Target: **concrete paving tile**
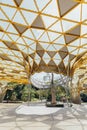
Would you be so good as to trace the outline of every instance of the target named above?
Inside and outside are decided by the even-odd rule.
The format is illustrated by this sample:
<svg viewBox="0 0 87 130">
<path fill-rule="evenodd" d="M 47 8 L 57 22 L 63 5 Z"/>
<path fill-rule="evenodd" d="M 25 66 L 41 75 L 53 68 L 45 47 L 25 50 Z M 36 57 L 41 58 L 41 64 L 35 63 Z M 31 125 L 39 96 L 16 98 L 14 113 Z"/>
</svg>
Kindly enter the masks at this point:
<svg viewBox="0 0 87 130">
<path fill-rule="evenodd" d="M 84 125 L 84 129 L 82 130 L 87 130 L 87 125 Z"/>
<path fill-rule="evenodd" d="M 15 127 L 11 129 L 9 130 L 22 130 L 22 128 L 20 127 Z M 26 129 L 25 128 L 25 130 L 26 130 Z"/>
<path fill-rule="evenodd" d="M 40 117 L 36 118 L 36 121 L 43 121 L 49 119 L 49 117 L 47 116 L 45 117 Z"/>
<path fill-rule="evenodd" d="M 50 127 L 22 127 L 21 126 L 22 130 L 50 130 Z"/>
<path fill-rule="evenodd" d="M 69 125 L 65 126 L 61 125 L 63 126 L 57 126 L 57 129 L 60 130 L 84 130 L 84 127 L 82 126 L 77 126 Z M 55 129 L 54 128 L 54 130 L 55 130 Z M 86 130 L 87 130 L 87 129 L 86 128 Z"/>
<path fill-rule="evenodd" d="M 6 123 L 2 122 L 4 123 L 0 123 L 0 127 L 3 127 L 1 126 L 6 127 L 13 127 L 14 126 L 15 128 L 16 124 L 15 122 L 4 122 Z M 0 130 L 1 130 L 1 129 L 0 128 Z"/>
<path fill-rule="evenodd" d="M 32 126 L 34 124 L 32 122 L 28 121 L 17 121 L 16 124 L 16 126 L 26 126 L 24 127 L 28 126 Z"/>
<path fill-rule="evenodd" d="M 14 127 L 0 127 L 0 130 L 14 130 Z"/>
<path fill-rule="evenodd" d="M 78 120 L 74 119 L 69 119 L 71 120 L 63 120 L 58 122 L 57 125 L 62 125 L 60 126 L 64 125 L 62 126 L 71 125 L 80 125 L 80 122 Z"/>
<path fill-rule="evenodd" d="M 49 126 L 48 125 L 44 123 L 40 122 L 31 122 L 25 121 L 27 122 L 16 122 L 16 125 L 19 126 L 23 126 L 27 127 L 25 126 L 29 127 L 27 126 L 32 127 L 42 127 L 40 126 L 45 127 Z"/>
<path fill-rule="evenodd" d="M 87 125 L 87 118 L 86 120 L 84 119 L 80 119 L 81 124 L 86 125 Z"/>
<path fill-rule="evenodd" d="M 73 108 L 67 108 L 57 111 L 59 112 L 55 114 L 45 115 L 38 115 L 40 116 L 36 115 L 35 116 L 29 115 L 18 115 L 15 113 L 15 109 L 17 106 L 17 104 L 12 106 L 12 103 L 10 108 L 10 103 L 9 105 L 7 104 L 8 105 L 0 104 L 2 105 L 0 109 L 1 114 L 0 115 L 0 130 L 87 130 L 87 107 L 86 109 L 85 105 L 82 106 L 78 105 L 80 106 L 74 105 L 75 109 Z"/>
</svg>

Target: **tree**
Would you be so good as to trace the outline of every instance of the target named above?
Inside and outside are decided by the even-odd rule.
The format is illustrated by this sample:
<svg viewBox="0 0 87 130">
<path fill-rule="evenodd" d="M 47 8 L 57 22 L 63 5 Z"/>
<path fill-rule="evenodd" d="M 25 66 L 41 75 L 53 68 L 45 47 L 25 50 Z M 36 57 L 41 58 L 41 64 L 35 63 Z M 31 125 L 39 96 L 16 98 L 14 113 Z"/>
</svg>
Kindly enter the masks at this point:
<svg viewBox="0 0 87 130">
<path fill-rule="evenodd" d="M 13 101 L 16 101 L 17 97 L 17 93 L 15 92 L 13 92 L 10 99 Z"/>
<path fill-rule="evenodd" d="M 87 93 L 81 93 L 80 95 L 81 97 L 81 99 L 83 102 L 87 102 Z"/>
<path fill-rule="evenodd" d="M 21 94 L 22 86 L 24 86 L 14 82 L 9 82 L 7 85 L 7 89 L 6 94 L 4 99 L 8 101 L 8 100 L 12 100 L 13 101 L 15 97 L 15 100 L 20 100 L 21 98 Z"/>
<path fill-rule="evenodd" d="M 28 101 L 29 93 L 28 89 L 28 85 L 25 85 L 25 86 L 22 91 L 21 100 L 24 101 Z"/>
</svg>

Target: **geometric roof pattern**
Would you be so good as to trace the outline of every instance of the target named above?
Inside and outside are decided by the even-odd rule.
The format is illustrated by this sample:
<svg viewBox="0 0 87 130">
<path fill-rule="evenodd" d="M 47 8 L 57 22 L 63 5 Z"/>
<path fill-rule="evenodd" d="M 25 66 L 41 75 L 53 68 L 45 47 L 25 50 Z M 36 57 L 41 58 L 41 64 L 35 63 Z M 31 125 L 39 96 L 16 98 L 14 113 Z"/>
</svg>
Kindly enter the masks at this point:
<svg viewBox="0 0 87 130">
<path fill-rule="evenodd" d="M 84 55 L 87 51 L 87 4 L 84 2 L 79 2 L 72 0 L 28 0 L 4 0 L 0 1 L 0 78 L 14 80 L 26 81 L 27 78 L 29 78 L 29 75 L 39 71 L 53 72 L 65 74 L 66 76 L 69 63 L 70 63 L 70 67 L 72 68 L 73 64 L 79 60 L 80 57 Z"/>
</svg>

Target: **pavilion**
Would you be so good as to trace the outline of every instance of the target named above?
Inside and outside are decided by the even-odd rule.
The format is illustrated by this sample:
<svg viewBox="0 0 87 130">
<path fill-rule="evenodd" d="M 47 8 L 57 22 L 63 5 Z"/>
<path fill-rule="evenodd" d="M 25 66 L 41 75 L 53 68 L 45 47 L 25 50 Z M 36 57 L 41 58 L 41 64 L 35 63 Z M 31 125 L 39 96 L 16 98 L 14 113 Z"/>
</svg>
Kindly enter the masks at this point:
<svg viewBox="0 0 87 130">
<path fill-rule="evenodd" d="M 64 75 L 73 79 L 75 79 L 71 82 L 69 84 L 71 88 L 70 90 L 72 95 L 72 101 L 75 103 L 80 103 L 80 91 L 85 90 L 84 86 L 87 82 L 87 76 L 86 78 L 87 70 L 86 72 L 87 64 L 87 4 L 86 0 L 30 0 L 29 2 L 26 0 L 0 0 L 0 80 L 8 82 L 15 81 L 13 82 L 25 83 L 30 84 L 30 78 L 34 73 L 43 71 L 46 72 L 50 72 Z"/>
<path fill-rule="evenodd" d="M 72 129 L 77 130 L 87 130 L 87 104 L 81 104 L 80 96 L 80 92 L 87 90 L 87 0 L 0 0 L 0 102 L 2 101 L 4 95 L 7 88 L 7 82 L 16 82 L 26 84 L 31 84 L 31 76 L 36 73 L 41 72 L 54 73 L 62 75 L 66 77 L 71 80 L 66 80 L 66 86 L 69 90 L 71 94 L 71 99 L 73 103 L 76 103 L 71 107 L 59 108 L 45 109 L 45 106 L 34 106 L 35 108 L 30 107 L 29 111 L 24 111 L 25 109 L 17 104 L 10 104 L 0 103 L 0 126 L 0 130 L 68 130 Z M 52 103 L 55 103 L 55 94 L 54 92 L 53 97 Z M 26 115 L 22 115 L 20 108 L 22 108 L 22 112 L 26 112 Z M 51 87 L 53 91 L 53 77 L 52 80 L 52 85 Z M 38 117 L 37 113 L 41 114 Z M 34 109 L 37 107 L 39 109 Z"/>
</svg>

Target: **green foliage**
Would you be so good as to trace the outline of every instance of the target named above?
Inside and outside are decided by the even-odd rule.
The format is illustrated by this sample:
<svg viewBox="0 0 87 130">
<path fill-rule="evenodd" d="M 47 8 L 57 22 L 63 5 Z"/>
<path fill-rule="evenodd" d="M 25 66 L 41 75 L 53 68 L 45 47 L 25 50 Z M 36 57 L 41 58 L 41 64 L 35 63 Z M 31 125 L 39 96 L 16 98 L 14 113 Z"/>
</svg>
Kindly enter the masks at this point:
<svg viewBox="0 0 87 130">
<path fill-rule="evenodd" d="M 17 100 L 21 100 L 21 99 L 23 88 L 26 86 L 22 84 L 20 84 L 16 85 L 16 87 L 14 89 L 15 93 L 16 91 L 17 96 Z"/>
<path fill-rule="evenodd" d="M 56 86 L 56 97 L 57 101 L 60 101 L 64 96 L 65 98 L 66 94 L 65 90 L 62 86 L 58 86 L 57 88 Z"/>
<path fill-rule="evenodd" d="M 7 90 L 6 94 L 4 98 L 4 100 L 8 100 L 7 101 L 11 99 L 12 93 L 12 91 L 11 90 Z"/>
<path fill-rule="evenodd" d="M 45 90 L 41 89 L 36 92 L 37 96 L 35 97 L 38 97 L 40 100 L 45 99 L 46 99 L 47 95 L 47 93 L 48 89 Z"/>
<path fill-rule="evenodd" d="M 25 85 L 20 84 L 12 82 L 10 82 L 9 84 L 8 82 L 8 87 L 7 85 L 8 89 L 5 96 L 4 100 L 11 100 L 9 101 L 17 100 L 21 100 L 21 94 L 22 90 Z"/>
<path fill-rule="evenodd" d="M 5 97 L 5 100 L 16 101 L 29 101 L 27 100 L 34 101 L 39 100 L 46 99 L 50 101 L 51 101 L 51 90 L 49 89 L 34 89 L 36 88 L 31 85 L 29 85 L 14 83 L 9 83 L 8 85 L 10 89 L 6 91 L 8 92 L 6 93 Z M 57 101 L 61 100 L 62 97 L 65 97 L 66 93 L 64 88 L 61 86 L 57 86 L 56 88 L 55 86 L 56 96 Z"/>
<path fill-rule="evenodd" d="M 80 95 L 81 97 L 81 99 L 83 102 L 87 102 L 87 93 L 81 93 Z"/>
<path fill-rule="evenodd" d="M 12 89 L 11 90 L 15 88 L 18 84 L 18 83 L 13 82 L 9 82 L 7 85 L 8 89 Z"/>
<path fill-rule="evenodd" d="M 27 101 L 29 97 L 28 85 L 26 85 L 22 90 L 21 100 L 23 101 Z"/>
<path fill-rule="evenodd" d="M 62 86 L 58 86 L 55 88 L 56 94 L 56 100 L 59 101 L 64 97 L 66 96 L 66 94 L 65 90 Z M 51 101 L 51 92 L 49 88 L 48 92 L 47 101 Z"/>
<path fill-rule="evenodd" d="M 10 101 L 16 101 L 17 97 L 17 93 L 15 92 L 13 92 L 10 99 L 12 100 Z"/>
</svg>

